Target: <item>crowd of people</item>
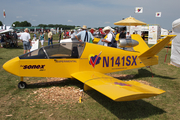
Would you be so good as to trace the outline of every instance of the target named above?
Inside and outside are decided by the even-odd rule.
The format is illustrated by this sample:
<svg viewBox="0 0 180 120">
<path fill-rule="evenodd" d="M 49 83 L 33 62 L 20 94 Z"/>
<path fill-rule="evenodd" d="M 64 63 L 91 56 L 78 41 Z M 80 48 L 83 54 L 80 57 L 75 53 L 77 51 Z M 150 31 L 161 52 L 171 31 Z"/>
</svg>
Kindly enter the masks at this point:
<svg viewBox="0 0 180 120">
<path fill-rule="evenodd" d="M 75 31 L 76 30 L 67 31 L 63 31 L 59 30 L 59 38 L 58 42 L 60 43 L 60 41 L 64 39 L 71 38 L 73 40 L 75 39 L 79 41 L 80 42 L 88 42 L 92 43 L 94 39 L 94 37 L 97 37 L 102 38 L 106 36 L 106 35 L 108 36 L 100 41 L 104 42 L 104 46 L 117 47 L 117 41 L 115 39 L 117 34 L 119 34 L 119 39 L 131 39 L 131 36 L 129 32 L 126 33 L 125 30 L 123 30 L 120 32 L 116 31 L 118 30 L 114 30 L 109 26 L 103 27 L 105 28 L 101 30 L 97 30 L 93 29 L 88 30 L 86 25 L 83 25 L 82 28 Z"/>
<path fill-rule="evenodd" d="M 13 47 L 16 47 L 14 46 L 18 47 L 18 40 L 17 42 L 18 38 L 16 31 L 12 32 L 11 34 L 7 32 L 8 33 L 2 34 L 0 36 L 0 41 L 1 45 L 0 48 L 3 48 L 3 46 L 8 44 Z"/>
<path fill-rule="evenodd" d="M 81 29 L 75 30 L 59 30 L 58 36 L 59 38 L 58 42 L 60 43 L 61 40 L 70 38 L 73 40 L 77 40 L 80 42 L 88 42 L 92 43 L 94 39 L 94 35 L 96 37 L 103 38 L 101 40 L 104 44 L 104 46 L 115 47 L 116 49 L 117 45 L 117 41 L 115 39 L 117 34 L 118 35 L 119 33 L 119 39 L 131 39 L 131 36 L 129 32 L 126 33 L 125 30 L 120 31 L 122 32 L 116 32 L 118 31 L 114 30 L 109 26 L 107 26 L 102 29 L 96 30 L 94 29 L 88 30 L 86 25 L 83 25 Z M 28 28 L 27 27 L 21 35 L 20 40 L 23 42 L 24 54 L 27 52 L 30 52 L 31 46 L 31 39 Z M 33 36 L 33 38 L 34 40 L 39 39 L 40 43 L 41 43 L 41 47 L 43 47 L 45 39 L 45 35 L 46 31 L 42 32 L 41 31 L 39 37 L 38 38 L 35 32 Z M 16 31 L 14 31 L 14 32 L 10 37 L 8 33 L 4 36 L 1 36 L 1 45 L 5 40 L 5 36 L 6 38 L 7 39 L 12 38 L 16 41 L 17 47 L 18 45 L 17 39 L 18 39 Z M 49 30 L 47 30 L 48 34 L 47 33 L 48 39 L 48 45 L 52 45 L 53 43 L 53 33 Z M 106 37 L 104 38 L 102 37 Z"/>
</svg>

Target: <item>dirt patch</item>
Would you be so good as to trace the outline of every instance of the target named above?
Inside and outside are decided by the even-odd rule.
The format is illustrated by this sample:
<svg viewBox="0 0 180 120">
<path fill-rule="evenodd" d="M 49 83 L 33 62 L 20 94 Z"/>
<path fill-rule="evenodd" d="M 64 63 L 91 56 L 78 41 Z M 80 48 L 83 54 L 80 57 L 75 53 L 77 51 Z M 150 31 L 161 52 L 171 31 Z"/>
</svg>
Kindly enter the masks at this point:
<svg viewBox="0 0 180 120">
<path fill-rule="evenodd" d="M 35 98 L 33 102 L 41 102 L 45 104 L 53 104 L 57 103 L 59 104 L 74 103 L 78 103 L 79 101 L 80 96 L 82 96 L 83 92 L 79 89 L 81 88 L 77 88 L 69 86 L 60 87 L 58 86 L 52 86 L 54 87 L 46 88 L 40 88 L 36 91 L 33 91 L 33 93 L 31 93 L 35 95 Z M 127 75 L 111 74 L 107 74 L 110 76 L 120 79 L 126 79 L 128 80 L 133 78 L 135 76 L 133 75 Z M 64 78 L 47 78 L 47 82 L 61 82 L 67 80 Z M 151 84 L 146 81 L 140 80 L 133 80 L 147 85 L 149 85 Z M 43 84 L 42 81 L 39 80 L 37 84 Z M 84 95 L 83 98 L 85 97 Z"/>
<path fill-rule="evenodd" d="M 36 91 L 33 91 L 33 94 L 35 94 L 35 98 L 34 102 L 39 102 L 43 101 L 43 103 L 47 104 L 51 104 L 55 103 L 64 104 L 69 102 L 72 103 L 77 103 L 79 99 L 79 98 L 82 94 L 82 92 L 78 89 L 74 87 L 56 87 L 54 86 L 50 88 L 41 88 Z"/>
</svg>

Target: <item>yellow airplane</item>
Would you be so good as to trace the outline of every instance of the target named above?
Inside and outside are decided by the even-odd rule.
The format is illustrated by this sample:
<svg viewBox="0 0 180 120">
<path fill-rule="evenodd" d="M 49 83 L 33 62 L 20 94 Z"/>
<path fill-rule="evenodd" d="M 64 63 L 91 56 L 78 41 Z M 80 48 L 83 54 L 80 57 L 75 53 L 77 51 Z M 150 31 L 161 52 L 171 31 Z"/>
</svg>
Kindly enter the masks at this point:
<svg viewBox="0 0 180 120">
<path fill-rule="evenodd" d="M 176 35 L 170 35 L 165 38 L 160 42 L 150 48 L 147 45 L 142 39 L 140 35 L 132 35 L 132 39 L 140 43 L 134 47 L 133 46 L 134 51 L 128 51 L 116 48 L 108 47 L 100 45 L 89 43 L 75 42 L 63 43 L 46 46 L 41 48 L 14 58 L 6 62 L 2 67 L 8 72 L 21 77 L 21 81 L 18 85 L 19 88 L 25 88 L 27 83 L 23 82 L 23 77 L 53 77 L 74 78 L 84 83 L 84 91 L 94 89 L 105 95 L 115 101 L 128 101 L 140 99 L 158 95 L 164 93 L 165 91 L 134 81 L 127 81 L 127 82 L 105 75 L 105 73 L 109 73 L 113 72 L 126 70 L 148 66 L 158 64 L 158 56 L 155 55 Z"/>
<path fill-rule="evenodd" d="M 167 45 L 169 48 L 172 44 L 172 41 L 170 41 Z M 161 35 L 161 37 L 165 37 L 169 35 L 167 35 Z M 160 39 L 156 41 L 159 42 L 164 39 Z"/>
</svg>

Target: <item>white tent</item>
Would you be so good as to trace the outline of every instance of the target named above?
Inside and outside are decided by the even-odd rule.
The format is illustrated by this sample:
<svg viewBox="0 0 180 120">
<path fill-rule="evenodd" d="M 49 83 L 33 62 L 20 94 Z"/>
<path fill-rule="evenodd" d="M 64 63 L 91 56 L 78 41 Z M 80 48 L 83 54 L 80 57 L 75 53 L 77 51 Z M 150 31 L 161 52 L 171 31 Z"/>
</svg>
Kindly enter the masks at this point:
<svg viewBox="0 0 180 120">
<path fill-rule="evenodd" d="M 174 35 L 178 35 L 173 39 L 172 43 L 171 50 L 171 55 L 170 60 L 171 58 L 170 64 L 174 65 L 178 67 L 180 67 L 180 18 L 176 20 L 172 23 L 172 34 Z"/>
<path fill-rule="evenodd" d="M 161 28 L 161 35 L 168 35 L 168 30 L 166 29 Z"/>
</svg>

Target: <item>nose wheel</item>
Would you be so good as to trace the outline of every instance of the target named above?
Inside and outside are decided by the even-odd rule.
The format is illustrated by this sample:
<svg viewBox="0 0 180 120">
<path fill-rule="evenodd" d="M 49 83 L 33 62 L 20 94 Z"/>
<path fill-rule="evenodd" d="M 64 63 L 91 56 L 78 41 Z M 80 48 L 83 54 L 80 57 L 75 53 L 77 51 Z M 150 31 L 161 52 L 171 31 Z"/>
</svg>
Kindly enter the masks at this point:
<svg viewBox="0 0 180 120">
<path fill-rule="evenodd" d="M 28 86 L 27 85 L 26 83 L 21 81 L 21 82 L 18 83 L 18 88 L 20 89 L 24 89 Z"/>
<path fill-rule="evenodd" d="M 21 77 L 21 80 L 18 84 L 18 88 L 21 89 L 25 89 L 27 86 L 26 82 L 23 81 L 23 77 Z"/>
</svg>

